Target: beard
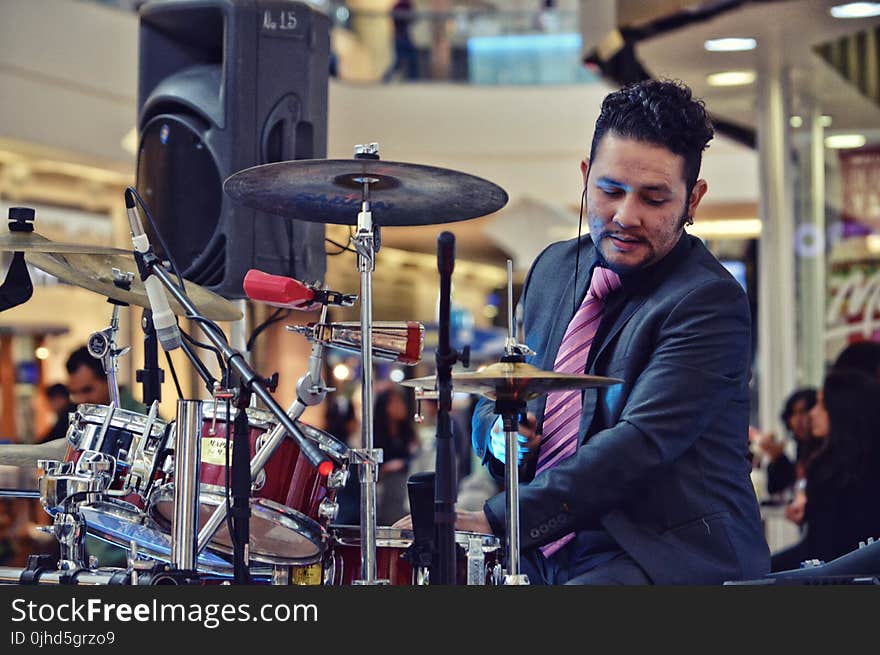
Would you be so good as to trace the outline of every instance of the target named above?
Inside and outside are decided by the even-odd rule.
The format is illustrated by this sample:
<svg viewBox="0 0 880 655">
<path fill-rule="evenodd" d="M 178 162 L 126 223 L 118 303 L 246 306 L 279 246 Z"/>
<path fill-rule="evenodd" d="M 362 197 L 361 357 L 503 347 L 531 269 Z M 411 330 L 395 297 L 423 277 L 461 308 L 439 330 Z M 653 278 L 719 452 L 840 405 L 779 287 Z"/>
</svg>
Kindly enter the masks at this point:
<svg viewBox="0 0 880 655">
<path fill-rule="evenodd" d="M 598 264 L 609 269 L 619 275 L 623 275 L 652 266 L 665 256 L 668 252 L 658 257 L 655 243 L 640 233 L 631 233 L 611 225 L 605 227 L 599 233 L 597 238 L 590 234 L 595 246 Z M 612 237 L 619 235 L 624 236 L 637 241 L 637 245 L 643 252 L 641 257 L 636 261 L 610 261 L 602 248 L 614 249 Z M 686 213 L 676 220 L 676 235 L 673 241 L 673 246 L 681 237 L 685 223 L 689 219 Z M 602 220 L 588 214 L 588 225 L 593 225 Z"/>
</svg>

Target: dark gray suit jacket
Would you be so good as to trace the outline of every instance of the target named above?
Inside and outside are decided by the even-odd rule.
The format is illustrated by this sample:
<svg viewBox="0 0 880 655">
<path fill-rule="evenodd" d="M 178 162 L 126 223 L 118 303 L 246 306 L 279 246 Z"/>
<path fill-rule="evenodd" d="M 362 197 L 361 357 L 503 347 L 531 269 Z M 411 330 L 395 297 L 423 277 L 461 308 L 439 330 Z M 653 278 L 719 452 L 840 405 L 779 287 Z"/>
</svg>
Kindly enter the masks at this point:
<svg viewBox="0 0 880 655">
<path fill-rule="evenodd" d="M 741 287 L 698 239 L 685 234 L 668 256 L 655 265 L 624 278 L 624 289 L 610 295 L 587 361 L 586 373 L 622 378 L 624 383 L 604 390 L 585 390 L 580 428 L 581 444 L 574 455 L 520 486 L 521 548 L 526 549 L 546 544 L 573 530 L 602 528 L 659 584 L 711 584 L 730 580 L 760 577 L 769 571 L 769 553 L 763 532 L 755 493 L 749 477 L 747 385 L 751 358 L 750 315 L 747 299 Z M 526 342 L 537 354 L 529 362 L 550 371 L 567 325 L 585 295 L 596 256 L 591 239 L 582 239 L 578 280 L 574 280 L 576 240 L 552 244 L 535 260 L 522 293 Z M 503 467 L 488 451 L 488 435 L 495 418 L 492 401 L 481 400 L 473 419 L 473 446 L 495 476 L 503 476 Z M 504 534 L 504 493 L 487 500 L 485 511 L 495 534 Z M 546 396 L 529 403 L 541 426 Z"/>
</svg>

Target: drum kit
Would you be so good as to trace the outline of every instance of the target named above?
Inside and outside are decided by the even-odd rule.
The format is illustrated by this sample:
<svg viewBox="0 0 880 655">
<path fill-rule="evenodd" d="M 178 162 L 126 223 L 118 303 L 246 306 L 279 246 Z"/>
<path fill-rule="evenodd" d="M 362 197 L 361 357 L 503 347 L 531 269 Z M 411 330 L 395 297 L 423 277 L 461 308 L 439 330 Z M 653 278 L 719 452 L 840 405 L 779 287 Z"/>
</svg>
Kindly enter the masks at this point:
<svg viewBox="0 0 880 655">
<path fill-rule="evenodd" d="M 54 522 L 47 529 L 60 543 L 60 561 L 32 555 L 25 570 L 0 567 L 0 583 L 83 584 L 325 584 L 329 585 L 528 584 L 519 567 L 518 478 L 515 455 L 506 457 L 507 538 L 454 530 L 455 480 L 449 490 L 448 458 L 441 458 L 439 419 L 436 497 L 434 525 L 444 524 L 425 555 L 425 520 L 413 513 L 413 531 L 376 526 L 376 479 L 383 452 L 373 446 L 373 363 L 390 360 L 413 366 L 421 360 L 425 328 L 415 321 L 373 322 L 372 279 L 382 228 L 454 222 L 484 216 L 505 206 L 507 193 L 489 181 L 456 171 L 379 159 L 378 144 L 356 146 L 354 159 L 289 161 L 254 167 L 232 175 L 223 188 L 239 204 L 297 220 L 356 226 L 351 239 L 360 275 L 360 322 L 328 323 L 328 305 L 351 305 L 357 297 L 289 281 L 307 288 L 311 306 L 321 309 L 320 321 L 291 329 L 312 342 L 307 372 L 298 381 L 296 399 L 285 412 L 272 397 L 272 382 L 259 375 L 212 321 L 236 321 L 242 316 L 236 304 L 168 273 L 151 250 L 136 246 L 135 251 L 54 242 L 32 231 L 33 210 L 14 209 L 8 234 L 0 235 L 0 250 L 24 254 L 28 262 L 65 282 L 106 296 L 114 306 L 110 327 L 91 335 L 89 352 L 104 363 L 111 395 L 110 405 L 83 404 L 71 416 L 64 460 L 40 460 L 39 500 Z M 158 280 L 174 315 L 196 320 L 229 374 L 216 381 L 184 340 L 184 350 L 213 396 L 206 401 L 178 400 L 176 420 L 166 421 L 158 416 L 158 396 L 144 380 L 146 415 L 121 408 L 116 376 L 117 360 L 127 351 L 117 346 L 119 306 L 134 305 L 158 313 L 148 288 Z M 489 397 L 503 420 L 509 454 L 516 452 L 516 428 L 529 400 L 552 391 L 613 385 L 616 379 L 545 372 L 524 362 L 530 350 L 515 340 L 512 319 L 502 361 L 477 372 L 450 372 L 458 354 L 448 348 L 448 295 L 454 249 L 438 254 L 441 277 L 441 333 L 436 376 L 403 381 L 421 397 L 443 397 L 452 390 Z M 307 407 L 321 403 L 329 390 L 321 376 L 327 346 L 361 354 L 361 448 L 353 448 L 299 418 Z M 337 493 L 355 473 L 360 481 L 360 525 L 336 525 Z M 126 567 L 104 567 L 86 552 L 86 534 L 128 551 Z M 282 298 L 248 291 L 249 298 L 279 305 Z M 440 575 L 433 569 L 447 556 L 446 574 Z M 132 221 L 133 194 L 126 192 L 126 204 Z M 145 361 L 144 377 L 159 365 Z"/>
</svg>

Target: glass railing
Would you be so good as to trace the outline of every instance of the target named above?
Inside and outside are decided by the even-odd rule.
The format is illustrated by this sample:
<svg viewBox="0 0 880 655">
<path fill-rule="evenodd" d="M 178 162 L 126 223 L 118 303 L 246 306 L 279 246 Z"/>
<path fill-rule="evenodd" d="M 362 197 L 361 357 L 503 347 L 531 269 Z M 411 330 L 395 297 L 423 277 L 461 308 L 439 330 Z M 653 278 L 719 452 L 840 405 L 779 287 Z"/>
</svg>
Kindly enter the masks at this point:
<svg viewBox="0 0 880 655">
<path fill-rule="evenodd" d="M 339 0 L 312 0 L 307 3 L 330 18 L 333 26 L 331 74 L 344 81 L 382 83 L 448 81 L 478 85 L 536 85 L 592 83 L 598 78 L 582 64 L 582 44 L 579 26 L 579 15 L 574 2 L 556 2 L 554 8 L 520 10 L 489 8 L 454 7 L 446 11 L 428 11 L 397 8 L 386 12 L 354 10 Z M 89 1 L 127 11 L 136 11 L 145 0 L 76 0 Z"/>
</svg>

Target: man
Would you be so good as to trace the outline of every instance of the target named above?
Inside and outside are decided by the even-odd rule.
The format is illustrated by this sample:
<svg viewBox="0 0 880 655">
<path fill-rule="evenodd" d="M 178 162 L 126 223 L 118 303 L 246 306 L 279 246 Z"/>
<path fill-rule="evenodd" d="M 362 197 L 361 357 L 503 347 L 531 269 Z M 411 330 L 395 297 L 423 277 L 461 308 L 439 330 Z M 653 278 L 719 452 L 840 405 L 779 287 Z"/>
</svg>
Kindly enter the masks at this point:
<svg viewBox="0 0 880 655">
<path fill-rule="evenodd" d="M 714 134 L 703 105 L 679 82 L 645 81 L 606 96 L 595 129 L 589 157 L 581 162 L 590 238 L 552 244 L 534 261 L 521 297 L 527 345 L 537 353 L 529 362 L 544 369 L 622 378 L 624 383 L 605 389 L 554 393 L 529 403 L 529 420 L 520 426 L 524 449 L 520 510 L 522 569 L 534 584 L 710 584 L 765 575 L 769 569 L 769 555 L 749 474 L 747 385 L 750 356 L 750 316 L 745 292 L 698 240 L 685 233 L 708 186 L 698 178 L 702 152 Z M 474 449 L 497 478 L 503 475 L 498 424 L 491 401 L 480 401 L 473 418 Z M 504 493 L 489 498 L 482 512 L 458 512 L 457 529 L 505 534 Z"/>
<path fill-rule="evenodd" d="M 91 356 L 86 347 L 82 346 L 70 354 L 66 363 L 66 368 L 69 377 L 68 384 L 73 401 L 77 404 L 99 404 L 106 405 L 110 403 L 109 384 L 101 361 Z M 120 408 L 144 414 L 148 413 L 148 408 L 143 404 L 135 400 L 125 387 L 120 387 Z"/>
<path fill-rule="evenodd" d="M 68 388 L 71 400 L 76 404 L 91 404 L 108 405 L 110 401 L 109 385 L 101 362 L 90 355 L 86 347 L 82 346 L 71 353 L 66 362 L 66 368 L 68 375 Z M 39 459 L 65 460 L 68 445 L 66 439 L 54 439 L 38 444 L 18 444 L 0 445 L 0 463 L 28 469 L 35 469 Z M 102 566 L 126 566 L 125 551 L 88 536 L 87 541 L 87 552 L 97 556 Z M 136 401 L 126 389 L 120 388 L 120 407 L 143 414 L 147 414 L 146 406 Z"/>
<path fill-rule="evenodd" d="M 83 404 L 109 405 L 110 401 L 109 385 L 101 362 L 90 355 L 86 347 L 82 346 L 71 353 L 66 362 L 66 368 L 68 375 L 68 390 L 74 405 Z M 27 469 L 35 469 L 39 459 L 64 460 L 67 449 L 67 440 L 51 439 L 39 444 L 8 444 L 0 445 L 0 465 L 18 466 Z M 148 408 L 143 404 L 135 400 L 127 389 L 120 387 L 120 404 L 121 408 L 143 414 L 148 414 Z"/>
<path fill-rule="evenodd" d="M 71 402 L 69 390 L 64 384 L 57 383 L 50 386 L 46 389 L 46 396 L 50 410 L 55 414 L 56 420 L 53 426 L 47 432 L 37 439 L 36 443 L 43 443 L 57 439 L 64 438 L 67 432 L 69 421 L 69 413 L 75 410 L 75 406 Z"/>
</svg>

